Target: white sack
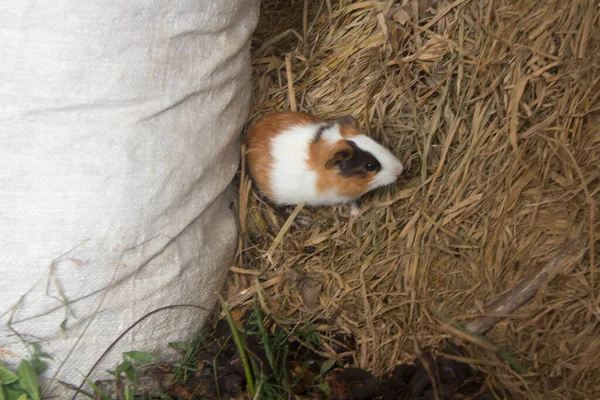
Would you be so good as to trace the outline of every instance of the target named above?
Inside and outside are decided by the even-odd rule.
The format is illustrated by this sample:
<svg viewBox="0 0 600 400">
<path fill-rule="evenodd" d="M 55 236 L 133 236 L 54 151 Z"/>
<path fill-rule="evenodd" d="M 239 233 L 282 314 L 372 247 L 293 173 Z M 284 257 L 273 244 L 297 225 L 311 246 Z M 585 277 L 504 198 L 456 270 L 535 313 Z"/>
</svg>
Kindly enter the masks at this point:
<svg viewBox="0 0 600 400">
<path fill-rule="evenodd" d="M 257 22 L 259 0 L 57 0 L 3 0 L 0 4 L 0 360 L 11 365 L 28 356 L 26 343 L 40 343 L 41 350 L 54 356 L 47 375 L 77 385 L 117 336 L 149 312 L 171 305 L 192 304 L 214 309 L 217 291 L 221 289 L 235 251 L 236 227 L 227 188 L 238 166 L 238 136 L 247 116 L 250 94 L 249 39 Z M 209 313 L 193 308 L 164 309 L 142 322 L 120 341 L 95 370 L 99 373 L 114 367 L 122 351 L 141 350 L 172 358 L 167 342 L 191 339 Z M 61 398 L 65 397 L 56 384 L 51 389 Z M 60 329 L 66 319 L 66 330 Z"/>
</svg>

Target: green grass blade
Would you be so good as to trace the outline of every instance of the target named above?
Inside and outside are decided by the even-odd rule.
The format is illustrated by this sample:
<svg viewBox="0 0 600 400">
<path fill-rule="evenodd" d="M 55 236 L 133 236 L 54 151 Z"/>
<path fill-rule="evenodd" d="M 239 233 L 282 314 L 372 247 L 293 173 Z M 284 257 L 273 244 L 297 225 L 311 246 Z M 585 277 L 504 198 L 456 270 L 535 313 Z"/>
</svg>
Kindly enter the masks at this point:
<svg viewBox="0 0 600 400">
<path fill-rule="evenodd" d="M 260 337 L 266 356 L 272 371 L 275 372 L 277 367 L 270 339 L 262 320 L 262 316 L 255 297 L 254 308 L 255 306 L 254 314 Z"/>
<path fill-rule="evenodd" d="M 245 377 L 247 384 L 249 393 L 252 400 L 255 396 L 255 386 L 252 371 L 248 357 L 241 337 L 227 304 L 223 298 L 219 295 L 220 302 L 233 336 L 235 344 L 242 359 L 244 370 Z"/>
<path fill-rule="evenodd" d="M 157 362 L 160 360 L 154 355 L 149 353 L 138 351 L 132 351 L 128 352 L 124 352 L 123 355 L 128 358 L 136 362 Z"/>
<path fill-rule="evenodd" d="M 0 382 L 3 384 L 9 384 L 17 381 L 19 378 L 18 374 L 17 374 L 11 370 L 6 366 L 4 364 L 0 364 Z"/>
<path fill-rule="evenodd" d="M 503 350 L 499 350 L 496 354 L 501 358 L 508 362 L 511 367 L 518 373 L 523 375 L 528 373 L 527 369 L 524 367 L 513 358 L 507 351 Z"/>
<path fill-rule="evenodd" d="M 26 360 L 22 360 L 19 366 L 19 383 L 21 387 L 25 390 L 29 397 L 33 400 L 40 400 L 40 396 L 38 380 L 37 376 L 33 367 Z"/>
<path fill-rule="evenodd" d="M 87 378 L 85 380 L 87 384 L 91 387 L 95 394 L 99 396 L 101 400 L 111 400 L 109 396 L 104 393 L 94 382 Z"/>
</svg>

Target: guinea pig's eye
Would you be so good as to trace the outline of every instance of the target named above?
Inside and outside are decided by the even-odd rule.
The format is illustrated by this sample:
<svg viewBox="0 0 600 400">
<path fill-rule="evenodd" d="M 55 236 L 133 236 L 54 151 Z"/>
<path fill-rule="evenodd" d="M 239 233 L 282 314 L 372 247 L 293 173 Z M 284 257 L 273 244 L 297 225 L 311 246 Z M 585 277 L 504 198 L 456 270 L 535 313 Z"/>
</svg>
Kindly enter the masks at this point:
<svg viewBox="0 0 600 400">
<path fill-rule="evenodd" d="M 370 163 L 368 163 L 364 165 L 365 170 L 369 171 L 371 172 L 376 170 L 377 168 L 374 164 Z"/>
</svg>

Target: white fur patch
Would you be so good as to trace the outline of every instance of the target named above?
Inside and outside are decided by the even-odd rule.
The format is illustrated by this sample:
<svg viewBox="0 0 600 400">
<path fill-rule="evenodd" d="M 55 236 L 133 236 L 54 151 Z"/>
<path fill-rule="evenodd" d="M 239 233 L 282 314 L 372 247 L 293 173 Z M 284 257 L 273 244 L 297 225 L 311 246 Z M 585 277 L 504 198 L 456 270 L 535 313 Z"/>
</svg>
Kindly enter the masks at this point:
<svg viewBox="0 0 600 400">
<path fill-rule="evenodd" d="M 344 139 L 339 131 L 339 125 L 335 124 L 323 131 L 321 138 L 324 140 L 328 141 L 330 144 L 334 144 L 339 141 Z"/>
<path fill-rule="evenodd" d="M 298 204 L 302 202 L 308 202 L 316 197 L 316 185 L 317 177 L 316 172 L 309 170 L 307 164 L 309 145 L 315 133 L 315 125 L 294 127 L 274 137 L 271 142 L 271 153 L 274 159 L 274 164 L 271 173 L 271 188 L 275 198 L 273 200 L 280 204 Z"/>
</svg>

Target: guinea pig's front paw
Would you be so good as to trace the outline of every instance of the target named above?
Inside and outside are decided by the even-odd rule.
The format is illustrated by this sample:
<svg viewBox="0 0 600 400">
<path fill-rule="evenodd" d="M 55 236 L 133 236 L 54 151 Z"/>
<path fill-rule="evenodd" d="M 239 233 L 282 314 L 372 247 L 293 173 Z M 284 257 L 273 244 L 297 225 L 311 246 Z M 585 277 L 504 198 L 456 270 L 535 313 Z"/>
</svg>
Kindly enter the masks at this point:
<svg viewBox="0 0 600 400">
<path fill-rule="evenodd" d="M 350 213 L 351 217 L 357 217 L 360 213 L 360 209 L 356 201 L 354 201 L 350 203 Z"/>
<path fill-rule="evenodd" d="M 295 229 L 300 229 L 308 226 L 312 224 L 312 218 L 307 216 L 301 215 L 297 215 L 291 225 Z M 276 206 L 273 209 L 282 222 L 283 224 L 287 221 L 291 214 L 291 210 L 285 208 L 287 207 Z"/>
<path fill-rule="evenodd" d="M 292 226 L 298 229 L 298 228 L 310 226 L 312 223 L 312 218 L 308 216 L 298 215 L 292 224 Z"/>
<path fill-rule="evenodd" d="M 356 201 L 354 201 L 344 205 L 333 206 L 332 209 L 333 212 L 341 214 L 345 214 L 347 208 L 349 207 L 350 216 L 355 217 L 359 215 L 360 213 L 360 209 Z"/>
<path fill-rule="evenodd" d="M 341 214 L 343 214 L 345 210 L 345 206 L 343 205 L 335 205 L 337 206 L 332 206 L 331 209 L 332 213 Z"/>
</svg>

